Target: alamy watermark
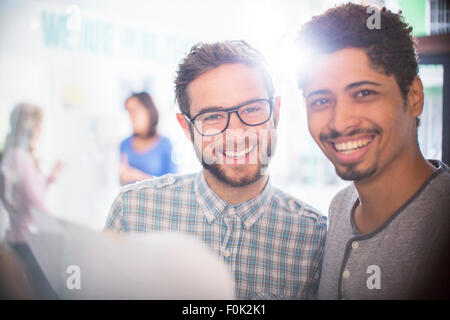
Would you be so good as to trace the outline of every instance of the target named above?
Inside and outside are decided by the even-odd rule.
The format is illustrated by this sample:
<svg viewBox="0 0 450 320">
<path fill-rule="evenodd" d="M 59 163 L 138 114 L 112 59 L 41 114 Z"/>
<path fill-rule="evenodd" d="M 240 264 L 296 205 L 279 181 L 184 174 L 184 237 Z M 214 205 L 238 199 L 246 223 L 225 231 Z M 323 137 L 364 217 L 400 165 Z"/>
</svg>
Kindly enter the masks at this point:
<svg viewBox="0 0 450 320">
<path fill-rule="evenodd" d="M 368 29 L 372 30 L 377 29 L 381 29 L 381 16 L 380 9 L 374 6 L 369 6 L 366 12 L 369 14 L 371 14 L 366 21 L 366 25 Z"/>
<path fill-rule="evenodd" d="M 69 290 L 80 290 L 81 288 L 81 268 L 77 265 L 69 265 L 66 269 L 66 274 L 68 275 L 66 281 L 66 288 Z"/>
<path fill-rule="evenodd" d="M 369 267 L 368 265 L 366 272 L 371 275 L 367 278 L 366 284 L 368 289 L 371 290 L 377 289 L 381 289 L 381 270 L 379 266 L 377 265 L 370 265 Z"/>
</svg>

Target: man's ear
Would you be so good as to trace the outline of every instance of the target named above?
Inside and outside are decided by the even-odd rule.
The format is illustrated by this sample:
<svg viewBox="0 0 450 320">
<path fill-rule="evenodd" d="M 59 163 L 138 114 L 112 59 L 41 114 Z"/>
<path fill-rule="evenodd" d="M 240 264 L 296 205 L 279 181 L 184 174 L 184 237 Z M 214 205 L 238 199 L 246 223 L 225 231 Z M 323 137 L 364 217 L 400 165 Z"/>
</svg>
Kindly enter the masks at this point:
<svg viewBox="0 0 450 320">
<path fill-rule="evenodd" d="M 192 142 L 190 129 L 190 125 L 187 119 L 184 114 L 180 113 L 177 113 L 176 115 L 178 123 L 179 123 L 185 135 L 188 139 L 188 140 Z"/>
<path fill-rule="evenodd" d="M 407 98 L 407 104 L 409 113 L 414 119 L 421 115 L 423 111 L 424 102 L 424 98 L 423 85 L 421 80 L 417 75 L 411 84 Z"/>
<path fill-rule="evenodd" d="M 281 100 L 280 96 L 276 96 L 274 100 L 274 111 L 273 109 L 274 115 L 274 122 L 275 128 L 277 128 L 279 120 L 280 112 L 280 106 Z"/>
</svg>

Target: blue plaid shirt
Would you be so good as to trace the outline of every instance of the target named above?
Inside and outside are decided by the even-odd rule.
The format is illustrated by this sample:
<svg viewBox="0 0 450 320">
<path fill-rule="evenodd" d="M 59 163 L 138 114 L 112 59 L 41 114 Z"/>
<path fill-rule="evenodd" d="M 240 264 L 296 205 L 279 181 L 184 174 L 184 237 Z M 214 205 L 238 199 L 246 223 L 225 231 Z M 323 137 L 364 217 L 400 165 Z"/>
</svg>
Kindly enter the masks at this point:
<svg viewBox="0 0 450 320">
<path fill-rule="evenodd" d="M 269 181 L 262 192 L 256 197 L 240 204 L 230 205 L 210 189 L 201 170 L 199 174 L 181 175 L 167 175 L 157 179 L 148 180 L 123 187 L 113 204 L 105 227 L 121 232 L 179 231 L 187 233 L 200 238 L 227 262 L 235 279 L 237 299 L 296 299 L 315 298 L 320 272 L 326 234 L 326 218 L 312 208 L 272 186 Z"/>
</svg>

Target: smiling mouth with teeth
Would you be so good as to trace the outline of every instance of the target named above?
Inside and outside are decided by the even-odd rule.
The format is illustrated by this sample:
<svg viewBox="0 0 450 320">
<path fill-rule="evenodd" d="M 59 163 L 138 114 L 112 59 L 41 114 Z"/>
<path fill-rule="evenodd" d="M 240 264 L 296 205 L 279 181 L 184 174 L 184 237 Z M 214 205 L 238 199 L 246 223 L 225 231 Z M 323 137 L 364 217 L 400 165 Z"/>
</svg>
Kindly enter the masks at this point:
<svg viewBox="0 0 450 320">
<path fill-rule="evenodd" d="M 255 148 L 255 145 L 251 147 L 246 147 L 244 150 L 237 152 L 227 150 L 223 152 L 226 157 L 231 158 L 238 159 L 242 159 L 248 154 Z"/>
<path fill-rule="evenodd" d="M 344 154 L 349 154 L 354 152 L 366 146 L 372 142 L 374 138 L 374 136 L 370 136 L 372 137 L 367 137 L 347 142 L 337 143 L 332 143 L 336 151 L 337 151 Z"/>
</svg>

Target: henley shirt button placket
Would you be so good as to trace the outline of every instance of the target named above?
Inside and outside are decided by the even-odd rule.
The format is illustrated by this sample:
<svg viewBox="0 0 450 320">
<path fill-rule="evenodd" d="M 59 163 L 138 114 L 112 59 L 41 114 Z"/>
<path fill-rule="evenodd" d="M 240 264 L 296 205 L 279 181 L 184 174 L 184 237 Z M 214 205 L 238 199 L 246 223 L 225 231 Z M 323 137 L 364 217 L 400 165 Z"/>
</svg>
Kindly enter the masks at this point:
<svg viewBox="0 0 450 320">
<path fill-rule="evenodd" d="M 347 269 L 344 270 L 342 275 L 344 279 L 348 279 L 350 276 L 350 271 Z M 359 243 L 357 241 L 353 241 L 352 244 L 352 248 L 355 249 L 359 248 Z M 345 298 L 343 297 L 341 297 L 341 300 L 345 300 Z"/>
</svg>

